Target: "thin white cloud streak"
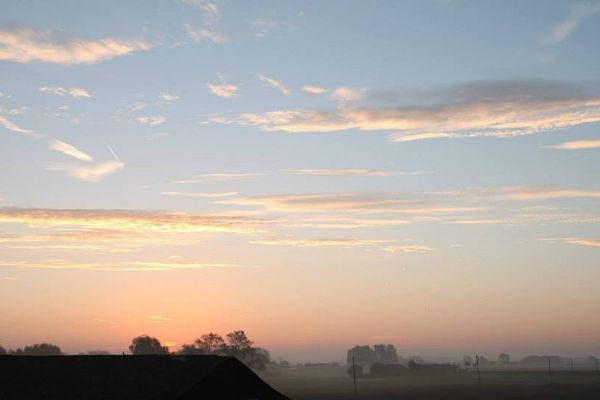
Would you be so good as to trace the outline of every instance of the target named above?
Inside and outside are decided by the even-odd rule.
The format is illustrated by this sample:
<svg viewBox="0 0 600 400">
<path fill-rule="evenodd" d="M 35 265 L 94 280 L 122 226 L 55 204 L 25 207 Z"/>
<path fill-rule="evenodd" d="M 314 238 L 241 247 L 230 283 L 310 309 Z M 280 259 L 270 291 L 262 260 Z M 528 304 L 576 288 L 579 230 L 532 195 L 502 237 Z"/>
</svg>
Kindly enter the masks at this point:
<svg viewBox="0 0 600 400">
<path fill-rule="evenodd" d="M 362 177 L 385 177 L 403 174 L 402 173 L 398 173 L 362 168 L 331 168 L 329 169 L 308 169 L 284 170 L 284 172 L 295 175 L 325 176 L 339 176 Z"/>
<path fill-rule="evenodd" d="M 318 95 L 323 94 L 329 92 L 329 89 L 321 87 L 313 86 L 304 86 L 300 89 L 304 92 L 313 95 Z"/>
<path fill-rule="evenodd" d="M 111 59 L 115 57 L 127 55 L 136 51 L 148 50 L 153 46 L 142 40 L 123 40 L 108 38 L 94 41 L 74 38 L 66 38 L 58 32 L 49 30 L 43 31 L 37 31 L 27 28 L 20 28 L 13 30 L 0 30 L 0 60 L 27 63 L 35 61 L 66 65 L 79 64 L 92 64 Z"/>
<path fill-rule="evenodd" d="M 217 44 L 222 44 L 227 41 L 226 37 L 219 33 L 215 32 L 203 27 L 199 27 L 195 28 L 190 25 L 185 24 L 185 28 L 188 36 L 192 41 L 196 42 L 200 42 L 205 41 Z"/>
<path fill-rule="evenodd" d="M 547 186 L 514 186 L 512 187 L 473 188 L 458 192 L 442 192 L 437 194 L 443 195 L 456 196 L 477 200 L 487 199 L 490 200 L 520 200 L 522 201 L 535 200 L 566 199 L 571 198 L 600 198 L 600 190 L 588 190 Z"/>
<path fill-rule="evenodd" d="M 278 25 L 277 21 L 271 19 L 261 18 L 259 17 L 254 20 L 251 25 L 254 31 L 256 36 L 260 38 L 265 37 L 267 33 Z"/>
<path fill-rule="evenodd" d="M 8 130 L 22 134 L 38 140 L 43 140 L 49 143 L 49 148 L 52 150 L 57 151 L 81 161 L 93 161 L 92 157 L 72 145 L 44 134 L 37 133 L 32 130 L 22 128 L 0 115 L 0 125 L 4 126 Z"/>
<path fill-rule="evenodd" d="M 260 74 L 257 75 L 257 76 L 259 80 L 278 90 L 283 94 L 287 96 L 291 95 L 291 91 L 282 84 L 282 82 L 268 77 L 264 75 Z"/>
<path fill-rule="evenodd" d="M 215 193 L 199 192 L 190 192 L 170 191 L 165 192 L 161 192 L 161 195 L 171 196 L 188 197 L 212 198 L 218 198 L 234 196 L 239 194 L 239 192 L 231 191 L 233 192 L 219 192 Z"/>
<path fill-rule="evenodd" d="M 34 133 L 33 131 L 28 129 L 22 128 L 11 121 L 0 115 L 0 125 L 4 126 L 5 128 L 14 132 L 20 133 L 28 135 Z M 35 137 L 41 135 L 31 135 Z"/>
<path fill-rule="evenodd" d="M 392 254 L 399 253 L 420 253 L 420 254 L 433 252 L 437 250 L 429 246 L 423 245 L 392 245 L 386 246 L 381 248 L 380 250 Z"/>
<path fill-rule="evenodd" d="M 73 146 L 69 144 L 59 140 L 53 140 L 50 145 L 51 149 L 62 153 L 70 156 L 79 160 L 89 162 L 93 161 L 93 158 L 87 154 Z"/>
<path fill-rule="evenodd" d="M 600 249 L 600 239 L 592 238 L 565 238 L 564 241 L 565 242 L 569 244 L 573 244 L 582 246 L 595 247 L 599 247 Z"/>
<path fill-rule="evenodd" d="M 111 161 L 102 162 L 90 167 L 84 167 L 72 165 L 50 165 L 46 168 L 51 171 L 59 171 L 64 172 L 68 175 L 79 180 L 89 182 L 97 182 L 102 180 L 106 177 L 124 168 L 124 163 L 116 160 L 109 160 Z"/>
<path fill-rule="evenodd" d="M 556 145 L 548 146 L 550 148 L 562 150 L 573 150 L 592 149 L 596 149 L 600 148 L 600 140 L 582 140 L 578 141 L 572 141 L 561 143 Z"/>
<path fill-rule="evenodd" d="M 258 173 L 212 173 L 200 175 L 195 178 L 191 179 L 174 181 L 171 183 L 178 184 L 192 184 L 205 182 L 210 181 L 218 181 L 239 180 L 253 178 L 258 176 L 265 175 Z"/>
<path fill-rule="evenodd" d="M 544 44 L 551 45 L 560 43 L 566 40 L 573 32 L 579 28 L 583 19 L 594 15 L 600 12 L 600 4 L 582 3 L 573 5 L 566 19 L 554 26 L 547 37 L 543 39 Z"/>
<path fill-rule="evenodd" d="M 85 89 L 77 87 L 70 88 L 56 87 L 47 87 L 45 86 L 38 89 L 40 92 L 47 93 L 51 93 L 56 95 L 63 96 L 67 94 L 74 98 L 90 98 L 92 97 L 89 92 Z"/>
<path fill-rule="evenodd" d="M 251 243 L 267 245 L 281 245 L 297 247 L 341 247 L 345 248 L 356 247 L 363 247 L 383 244 L 392 242 L 395 240 L 366 239 L 344 238 L 333 238 L 311 239 L 289 239 L 285 238 L 279 239 L 264 239 L 251 241 Z"/>
</svg>

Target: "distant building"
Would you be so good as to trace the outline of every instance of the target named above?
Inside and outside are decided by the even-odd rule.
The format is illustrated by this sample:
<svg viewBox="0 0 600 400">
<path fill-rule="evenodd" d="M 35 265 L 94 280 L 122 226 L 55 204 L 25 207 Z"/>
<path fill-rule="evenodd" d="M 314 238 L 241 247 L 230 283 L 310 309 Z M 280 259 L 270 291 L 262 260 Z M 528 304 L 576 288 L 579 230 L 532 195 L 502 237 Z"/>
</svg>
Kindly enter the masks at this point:
<svg viewBox="0 0 600 400">
<path fill-rule="evenodd" d="M 0 356 L 1 399 L 35 400 L 98 399 L 125 400 L 236 399 L 286 400 L 287 398 L 270 387 L 247 367 L 235 358 L 212 355 L 174 356 L 162 355 L 132 356 Z"/>
</svg>

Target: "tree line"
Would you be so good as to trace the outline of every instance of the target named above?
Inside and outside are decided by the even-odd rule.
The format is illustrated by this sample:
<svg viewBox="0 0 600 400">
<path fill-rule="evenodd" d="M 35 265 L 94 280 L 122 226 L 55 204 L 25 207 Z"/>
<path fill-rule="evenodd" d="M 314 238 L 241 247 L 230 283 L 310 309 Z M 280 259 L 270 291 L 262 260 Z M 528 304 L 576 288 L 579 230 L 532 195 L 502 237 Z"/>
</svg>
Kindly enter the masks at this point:
<svg viewBox="0 0 600 400">
<path fill-rule="evenodd" d="M 138 336 L 132 339 L 129 349 L 132 355 L 218 355 L 235 357 L 251 368 L 255 369 L 264 370 L 271 360 L 269 353 L 266 349 L 255 347 L 253 341 L 249 339 L 243 330 L 238 330 L 228 333 L 225 337 L 213 332 L 202 335 L 190 344 L 184 344 L 178 352 L 171 352 L 167 346 L 162 345 L 159 339 L 146 335 Z M 18 355 L 49 356 L 64 355 L 59 346 L 48 343 L 41 343 L 14 350 L 7 350 L 0 346 L 0 355 Z M 102 351 L 83 353 L 89 355 L 104 355 L 110 353 Z"/>
</svg>

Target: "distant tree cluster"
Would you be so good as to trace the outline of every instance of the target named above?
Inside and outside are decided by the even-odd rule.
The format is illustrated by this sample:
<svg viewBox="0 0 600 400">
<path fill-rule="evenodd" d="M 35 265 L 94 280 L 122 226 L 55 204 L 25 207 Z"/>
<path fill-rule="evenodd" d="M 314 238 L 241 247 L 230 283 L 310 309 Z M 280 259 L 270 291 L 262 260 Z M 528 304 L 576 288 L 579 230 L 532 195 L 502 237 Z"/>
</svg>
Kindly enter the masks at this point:
<svg viewBox="0 0 600 400">
<path fill-rule="evenodd" d="M 399 358 L 396 350 L 394 346 L 390 344 L 375 344 L 372 349 L 369 345 L 361 346 L 356 346 L 353 348 L 348 350 L 347 355 L 347 364 L 352 366 L 353 358 L 355 364 L 360 365 L 367 368 L 376 363 L 385 364 L 394 364 L 399 362 Z"/>
<path fill-rule="evenodd" d="M 42 343 L 40 344 L 35 344 L 14 350 L 7 350 L 0 346 L 0 355 L 13 355 L 36 356 L 57 356 L 63 354 L 60 348 L 56 345 L 48 343 Z"/>
<path fill-rule="evenodd" d="M 221 335 L 212 332 L 201 336 L 195 340 L 192 344 L 184 344 L 177 353 L 183 355 L 222 355 L 235 357 L 250 367 L 254 369 L 264 370 L 270 362 L 270 356 L 267 350 L 253 346 L 254 342 L 248 338 L 243 330 L 238 330 L 227 334 L 224 339 Z M 130 352 L 134 355 L 166 355 L 170 354 L 168 347 L 162 345 L 160 341 L 156 338 L 145 335 L 134 337 L 129 348 Z"/>
<path fill-rule="evenodd" d="M 253 346 L 254 342 L 248 338 L 243 330 L 237 330 L 227 334 L 224 339 L 221 335 L 212 332 L 201 336 L 195 340 L 193 344 L 184 344 L 178 354 L 190 355 L 193 354 L 210 354 L 230 356 L 235 357 L 250 367 L 255 369 L 264 370 L 270 361 L 270 356 L 267 350 Z"/>
</svg>

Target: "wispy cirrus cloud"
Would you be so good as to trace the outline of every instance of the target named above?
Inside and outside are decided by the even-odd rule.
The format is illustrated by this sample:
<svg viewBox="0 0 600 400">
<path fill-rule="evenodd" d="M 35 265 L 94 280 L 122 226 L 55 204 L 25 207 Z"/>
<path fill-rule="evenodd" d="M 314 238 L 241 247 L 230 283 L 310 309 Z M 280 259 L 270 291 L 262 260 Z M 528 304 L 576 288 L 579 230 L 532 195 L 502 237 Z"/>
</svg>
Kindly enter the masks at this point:
<svg viewBox="0 0 600 400">
<path fill-rule="evenodd" d="M 576 141 L 565 142 L 547 147 L 562 150 L 573 150 L 592 149 L 596 149 L 600 148 L 600 140 L 580 140 Z"/>
<path fill-rule="evenodd" d="M 47 169 L 51 171 L 61 171 L 72 177 L 83 181 L 92 182 L 97 182 L 114 173 L 124 168 L 124 163 L 117 160 L 111 160 L 103 162 L 96 164 L 98 165 L 90 166 L 66 165 L 56 164 L 47 166 Z"/>
<path fill-rule="evenodd" d="M 0 223 L 18 223 L 33 227 L 82 227 L 88 229 L 102 229 L 125 230 L 137 232 L 201 233 L 206 232 L 241 233 L 251 233 L 259 231 L 259 227 L 265 224 L 269 220 L 260 218 L 256 218 L 240 213 L 226 215 L 160 211 L 130 210 L 74 209 L 0 208 Z"/>
<path fill-rule="evenodd" d="M 260 173 L 238 173 L 220 172 L 215 173 L 202 174 L 195 177 L 191 179 L 177 180 L 171 183 L 178 184 L 192 184 L 210 181 L 218 181 L 239 180 L 253 178 L 258 176 L 265 175 Z"/>
<path fill-rule="evenodd" d="M 456 192 L 442 192 L 438 194 L 444 195 L 457 196 L 478 200 L 520 200 L 524 201 L 533 200 L 565 199 L 572 198 L 600 198 L 600 190 L 589 190 L 548 186 L 513 186 L 509 187 L 490 187 L 472 188 Z"/>
<path fill-rule="evenodd" d="M 142 40 L 123 40 L 111 38 L 96 40 L 89 40 L 74 38 L 53 30 L 36 31 L 29 28 L 18 28 L 11 30 L 0 30 L 0 60 L 22 63 L 36 62 L 43 62 L 66 65 L 79 64 L 91 64 L 130 54 L 137 51 L 144 51 L 152 48 L 152 44 Z"/>
<path fill-rule="evenodd" d="M 594 88 L 584 89 L 576 85 L 560 82 L 532 80 L 528 81 L 488 81 L 467 83 L 418 95 L 419 101 L 413 105 L 343 107 L 333 111 L 295 110 L 280 110 L 261 113 L 245 113 L 224 122 L 256 126 L 265 131 L 280 131 L 292 133 L 319 132 L 333 132 L 353 129 L 365 131 L 396 131 L 389 136 L 392 141 L 399 142 L 441 138 L 508 137 L 527 135 L 580 125 L 600 122 L 600 96 L 594 93 Z"/>
<path fill-rule="evenodd" d="M 381 193 L 341 192 L 333 192 L 331 193 L 314 193 L 294 194 L 226 199 L 217 201 L 217 203 L 244 206 L 256 206 L 263 207 L 268 210 L 284 212 L 343 212 L 366 213 L 392 213 L 415 214 L 431 214 L 480 211 L 481 207 L 445 205 L 432 204 L 419 197 Z"/>
<path fill-rule="evenodd" d="M 82 161 L 90 162 L 94 159 L 86 153 L 72 145 L 60 140 L 56 139 L 51 136 L 45 134 L 37 133 L 33 130 L 22 128 L 6 118 L 0 115 L 0 125 L 11 131 L 28 136 L 34 139 L 46 141 L 50 149 L 64 154 Z"/>
<path fill-rule="evenodd" d="M 222 16 L 219 6 L 218 1 L 210 0 L 181 0 L 183 3 L 200 10 L 203 16 L 203 22 L 209 25 L 214 24 L 220 20 Z"/>
<path fill-rule="evenodd" d="M 179 261 L 175 262 L 155 261 L 139 261 L 133 262 L 129 261 L 113 262 L 84 262 L 71 260 L 57 259 L 46 259 L 37 261 L 0 261 L 0 268 L 40 269 L 51 270 L 78 270 L 95 271 L 118 272 L 139 272 L 164 271 L 215 268 L 224 268 L 239 267 L 239 264 L 208 263 L 193 261 Z"/>
<path fill-rule="evenodd" d="M 323 169 L 298 169 L 284 170 L 284 172 L 295 175 L 324 176 L 339 176 L 362 177 L 385 177 L 399 175 L 420 175 L 428 173 L 426 172 L 394 172 L 364 168 L 325 168 Z"/>
<path fill-rule="evenodd" d="M 281 245 L 297 247 L 341 247 L 345 248 L 358 247 L 365 247 L 393 242 L 395 240 L 377 239 L 368 239 L 346 238 L 330 238 L 308 239 L 273 238 L 273 239 L 252 240 L 251 243 L 267 245 Z"/>
<path fill-rule="evenodd" d="M 186 197 L 214 198 L 218 198 L 234 196 L 239 194 L 239 192 L 218 192 L 214 193 L 200 192 L 192 192 L 170 191 L 162 192 L 161 191 L 161 195 L 171 196 Z"/>
<path fill-rule="evenodd" d="M 160 99 L 165 102 L 168 103 L 172 102 L 180 98 L 179 97 L 179 96 L 169 93 L 161 93 L 159 96 Z"/>
<path fill-rule="evenodd" d="M 600 238 L 578 238 L 570 237 L 572 238 L 567 238 L 563 239 L 566 243 L 578 245 L 583 246 L 596 247 L 600 247 Z"/>
<path fill-rule="evenodd" d="M 569 13 L 565 19 L 553 27 L 549 34 L 541 41 L 545 44 L 552 45 L 560 43 L 566 40 L 572 33 L 578 29 L 584 19 L 600 13 L 600 3 L 581 3 L 577 4 L 573 4 Z"/>
<path fill-rule="evenodd" d="M 188 36 L 192 41 L 197 42 L 209 42 L 217 44 L 224 44 L 227 40 L 225 36 L 219 33 L 209 29 L 205 27 L 194 27 L 186 23 L 185 28 Z"/>
<path fill-rule="evenodd" d="M 414 245 L 392 245 L 383 247 L 379 250 L 389 253 L 393 254 L 398 253 L 428 253 L 436 251 L 435 249 L 429 246 L 425 245 L 418 245 L 412 244 Z"/>
<path fill-rule="evenodd" d="M 291 91 L 282 84 L 282 82 L 268 77 L 264 75 L 260 74 L 257 75 L 257 76 L 259 80 L 265 83 L 281 92 L 283 94 L 287 96 L 291 95 Z"/>
<path fill-rule="evenodd" d="M 45 86 L 38 89 L 38 91 L 46 93 L 51 93 L 56 95 L 63 96 L 67 94 L 74 98 L 90 98 L 92 97 L 89 92 L 85 89 L 77 87 L 68 88 L 58 87 L 49 87 Z"/>
</svg>

